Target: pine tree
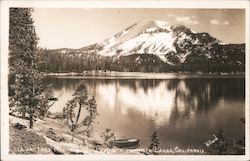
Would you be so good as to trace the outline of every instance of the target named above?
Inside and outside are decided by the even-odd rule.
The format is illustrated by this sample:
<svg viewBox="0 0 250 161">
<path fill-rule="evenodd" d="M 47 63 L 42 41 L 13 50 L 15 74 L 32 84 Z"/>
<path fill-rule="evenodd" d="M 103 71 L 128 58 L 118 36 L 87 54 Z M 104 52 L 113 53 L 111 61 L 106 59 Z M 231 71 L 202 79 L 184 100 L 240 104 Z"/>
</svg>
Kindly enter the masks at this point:
<svg viewBox="0 0 250 161">
<path fill-rule="evenodd" d="M 80 82 L 74 94 L 72 96 L 74 97 L 70 100 L 69 100 L 65 107 L 63 109 L 63 117 L 67 120 L 67 124 L 73 134 L 72 141 L 74 136 L 76 132 L 81 133 L 88 137 L 92 134 L 93 129 L 92 124 L 97 114 L 97 107 L 96 102 L 94 98 L 88 100 L 88 91 L 84 81 Z M 87 114 L 83 120 L 84 121 L 79 122 L 82 109 L 86 110 Z M 85 129 L 81 131 L 79 129 L 81 124 L 82 125 L 86 128 Z M 78 109 L 78 110 L 75 109 L 79 108 Z"/>
<path fill-rule="evenodd" d="M 80 82 L 74 94 L 73 95 L 74 99 L 78 104 L 78 113 L 76 119 L 76 124 L 78 123 L 80 114 L 81 114 L 81 111 L 83 106 L 88 104 L 87 101 L 88 97 L 88 93 L 87 88 L 84 82 Z"/>
<path fill-rule="evenodd" d="M 223 128 L 221 127 L 219 127 L 219 128 L 215 135 L 218 139 L 218 141 L 217 141 L 211 145 L 210 144 L 208 151 L 210 152 L 208 153 L 220 155 L 223 154 L 227 154 L 228 152 L 229 142 L 227 138 L 226 140 L 225 132 Z"/>
<path fill-rule="evenodd" d="M 88 97 L 88 93 L 87 88 L 84 82 L 80 82 L 74 94 L 72 95 L 73 97 L 71 100 L 70 99 L 66 105 L 63 110 L 63 116 L 67 119 L 67 123 L 70 128 L 70 129 L 73 134 L 72 140 L 73 142 L 74 135 L 80 124 L 79 121 L 80 116 L 82 109 L 84 105 L 87 106 L 88 104 L 88 100 L 87 102 Z M 76 115 L 75 110 L 78 106 L 77 114 Z"/>
<path fill-rule="evenodd" d="M 15 74 L 15 73 L 17 66 L 25 64 L 26 65 L 30 67 L 31 65 L 35 66 L 38 56 L 36 53 L 37 49 L 38 37 L 37 37 L 33 23 L 34 23 L 33 19 L 31 17 L 31 13 L 32 9 L 30 8 L 10 8 L 10 12 L 9 33 L 9 56 L 10 54 L 9 60 L 10 72 Z"/>
<path fill-rule="evenodd" d="M 38 113 L 40 114 L 38 114 L 41 119 L 44 119 L 46 115 L 47 114 L 50 107 L 54 105 L 54 103 L 58 100 L 52 96 L 54 96 L 54 93 L 52 85 L 49 85 L 44 87 L 43 86 L 44 90 L 41 96 L 40 97 L 39 106 Z"/>
<path fill-rule="evenodd" d="M 9 36 L 9 77 L 10 79 L 9 84 L 9 88 L 12 92 L 11 99 L 14 102 L 10 103 L 15 107 L 17 107 L 17 111 L 21 112 L 23 117 L 25 117 L 25 113 L 29 113 L 30 127 L 31 129 L 33 126 L 33 118 L 36 111 L 39 105 L 40 97 L 43 91 L 42 88 L 42 75 L 40 71 L 40 66 L 39 57 L 37 53 L 37 46 L 38 38 L 35 31 L 34 22 L 31 16 L 32 8 L 10 8 Z"/>
<path fill-rule="evenodd" d="M 88 116 L 86 116 L 83 122 L 83 123 L 86 127 L 85 132 L 87 137 L 90 137 L 93 131 L 93 123 L 96 117 L 97 113 L 97 107 L 96 102 L 94 97 L 91 98 L 93 99 L 88 100 L 88 106 L 86 106 L 86 109 L 88 113 Z"/>
<path fill-rule="evenodd" d="M 159 148 L 160 142 L 156 132 L 154 132 L 151 137 L 151 143 L 149 147 L 149 151 L 150 149 L 153 154 L 157 154 L 158 150 L 159 152 L 160 146 Z"/>
</svg>

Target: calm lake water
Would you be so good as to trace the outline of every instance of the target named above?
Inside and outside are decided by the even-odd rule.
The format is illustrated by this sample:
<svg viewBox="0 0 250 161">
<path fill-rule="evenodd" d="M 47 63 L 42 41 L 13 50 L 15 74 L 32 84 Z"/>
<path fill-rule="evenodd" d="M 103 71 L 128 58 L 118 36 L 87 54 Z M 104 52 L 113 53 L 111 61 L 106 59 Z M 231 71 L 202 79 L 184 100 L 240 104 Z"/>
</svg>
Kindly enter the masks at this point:
<svg viewBox="0 0 250 161">
<path fill-rule="evenodd" d="M 161 148 L 171 148 L 177 146 L 183 148 L 206 148 L 204 142 L 212 138 L 220 126 L 222 126 L 228 139 L 237 139 L 243 136 L 245 132 L 244 126 L 239 119 L 245 115 L 245 78 L 227 78 L 223 77 L 219 78 L 161 78 L 158 79 L 148 78 L 115 77 L 111 78 L 61 77 L 49 77 L 46 82 L 54 84 L 55 94 L 59 99 L 50 110 L 52 112 L 61 112 L 67 101 L 71 99 L 79 81 L 85 80 L 88 90 L 90 99 L 93 95 L 96 98 L 98 114 L 94 128 L 95 135 L 100 135 L 106 128 L 110 128 L 118 138 L 136 138 L 140 139 L 140 147 L 145 148 L 150 144 L 150 137 L 155 130 L 159 136 Z"/>
</svg>

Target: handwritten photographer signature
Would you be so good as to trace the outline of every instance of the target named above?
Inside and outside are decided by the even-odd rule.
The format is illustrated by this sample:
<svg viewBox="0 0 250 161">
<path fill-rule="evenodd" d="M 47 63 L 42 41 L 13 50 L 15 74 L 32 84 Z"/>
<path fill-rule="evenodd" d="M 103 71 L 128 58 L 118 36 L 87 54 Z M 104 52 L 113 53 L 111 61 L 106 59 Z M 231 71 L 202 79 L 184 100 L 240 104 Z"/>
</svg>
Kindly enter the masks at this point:
<svg viewBox="0 0 250 161">
<path fill-rule="evenodd" d="M 211 139 L 207 141 L 203 143 L 208 147 L 213 144 L 219 140 L 215 134 L 214 134 L 212 139 Z"/>
</svg>

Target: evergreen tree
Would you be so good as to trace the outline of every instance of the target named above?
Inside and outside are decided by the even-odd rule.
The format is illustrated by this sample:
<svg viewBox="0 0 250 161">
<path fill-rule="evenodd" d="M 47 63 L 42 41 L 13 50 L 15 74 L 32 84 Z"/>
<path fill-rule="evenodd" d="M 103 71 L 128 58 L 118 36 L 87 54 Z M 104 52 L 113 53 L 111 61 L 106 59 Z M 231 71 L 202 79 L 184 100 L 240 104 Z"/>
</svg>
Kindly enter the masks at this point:
<svg viewBox="0 0 250 161">
<path fill-rule="evenodd" d="M 84 105 L 88 105 L 88 101 L 87 103 L 88 97 L 88 93 L 87 88 L 84 82 L 80 82 L 75 92 L 72 96 L 74 97 L 74 99 L 78 104 L 78 111 L 76 119 L 76 122 L 74 123 L 78 124 L 79 119 L 81 112 L 82 108 Z"/>
<path fill-rule="evenodd" d="M 44 87 L 45 89 L 41 96 L 40 97 L 39 107 L 38 114 L 42 120 L 43 119 L 44 119 L 46 115 L 47 114 L 50 107 L 54 105 L 53 104 L 57 101 L 57 98 L 53 98 L 54 94 L 53 90 L 52 85 L 47 85 L 49 86 Z"/>
<path fill-rule="evenodd" d="M 15 74 L 17 66 L 22 65 L 26 65 L 30 67 L 36 65 L 38 59 L 38 55 L 36 54 L 37 48 L 38 37 L 37 37 L 33 23 L 34 23 L 33 19 L 31 17 L 31 13 L 32 9 L 30 8 L 10 8 L 10 12 L 9 31 L 9 62 L 10 72 L 11 74 Z"/>
<path fill-rule="evenodd" d="M 72 96 L 74 97 L 70 100 L 69 100 L 65 107 L 63 109 L 63 118 L 66 119 L 66 122 L 70 129 L 73 134 L 72 140 L 72 142 L 74 137 L 75 133 L 79 133 L 83 134 L 88 137 L 90 137 L 92 133 L 93 129 L 92 125 L 97 114 L 97 107 L 96 102 L 94 98 L 88 100 L 88 91 L 86 86 L 84 82 L 82 82 L 84 81 L 80 82 L 74 94 Z M 81 122 L 79 122 L 81 113 L 82 113 L 82 109 L 86 110 L 87 114 Z M 83 130 L 78 130 L 81 128 Z M 83 125 L 82 127 L 79 125 Z"/>
<path fill-rule="evenodd" d="M 156 132 L 154 132 L 151 137 L 151 143 L 149 147 L 149 149 L 153 154 L 157 154 L 158 150 L 159 152 L 160 146 L 159 148 L 160 142 Z"/>
<path fill-rule="evenodd" d="M 87 89 L 84 83 L 82 81 L 78 86 L 75 92 L 72 96 L 73 96 L 73 99 L 69 100 L 66 105 L 67 106 L 63 108 L 63 115 L 67 120 L 67 125 L 68 125 L 70 129 L 73 134 L 72 140 L 73 142 L 74 135 L 79 126 L 79 120 L 80 116 L 83 106 L 83 105 L 87 105 L 88 94 Z M 76 111 L 77 110 L 75 110 L 78 106 L 77 114 Z"/>
<path fill-rule="evenodd" d="M 75 114 L 74 110 L 75 111 L 74 109 L 76 108 L 76 104 L 74 100 L 69 100 L 66 104 L 66 106 L 63 110 L 63 112 L 65 116 L 66 120 L 67 118 L 67 123 L 70 127 L 72 132 L 74 131 L 74 122 Z M 69 122 L 70 120 L 70 124 Z"/>
<path fill-rule="evenodd" d="M 218 141 L 217 141 L 213 144 L 209 146 L 209 150 L 208 148 L 209 153 L 214 154 L 220 155 L 223 154 L 228 154 L 228 149 L 230 145 L 229 146 L 229 141 L 230 140 L 226 139 L 225 132 L 222 127 L 219 127 L 219 128 L 215 135 L 218 139 Z"/>
<path fill-rule="evenodd" d="M 36 111 L 39 105 L 40 100 L 40 96 L 43 92 L 42 87 L 42 75 L 40 71 L 40 66 L 39 57 L 37 53 L 37 46 L 38 38 L 36 34 L 35 29 L 33 24 L 34 22 L 31 16 L 32 8 L 10 8 L 9 36 L 9 82 L 10 96 L 12 101 L 14 101 L 10 104 L 17 108 L 17 111 L 21 112 L 24 118 L 26 113 L 29 114 L 30 128 L 34 127 L 33 126 L 33 118 Z"/>
<path fill-rule="evenodd" d="M 93 131 L 93 123 L 96 117 L 97 113 L 97 107 L 96 102 L 94 97 L 91 98 L 93 99 L 88 100 L 88 106 L 86 106 L 86 111 L 87 109 L 88 114 L 85 118 L 83 122 L 83 123 L 86 127 L 86 129 L 84 131 L 87 137 L 90 137 Z"/>
</svg>

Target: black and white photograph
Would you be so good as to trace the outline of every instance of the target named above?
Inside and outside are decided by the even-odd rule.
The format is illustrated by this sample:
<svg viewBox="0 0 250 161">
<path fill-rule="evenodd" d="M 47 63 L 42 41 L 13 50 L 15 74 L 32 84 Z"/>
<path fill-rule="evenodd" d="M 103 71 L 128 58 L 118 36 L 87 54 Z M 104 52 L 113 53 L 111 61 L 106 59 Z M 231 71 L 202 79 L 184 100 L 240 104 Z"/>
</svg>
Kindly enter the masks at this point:
<svg viewBox="0 0 250 161">
<path fill-rule="evenodd" d="M 1 25 L 5 31 L 1 40 L 1 150 L 4 160 L 28 156 L 63 156 L 69 160 L 73 157 L 84 159 L 89 157 L 108 160 L 112 157 L 124 156 L 127 160 L 139 158 L 145 161 L 151 157 L 164 159 L 189 156 L 209 157 L 216 156 L 220 159 L 224 156 L 231 156 L 238 160 L 249 160 L 249 1 L 222 3 L 208 7 L 213 1 L 198 2 L 192 0 L 181 5 L 177 2 L 172 5 L 165 2 L 160 5 L 162 1 L 149 1 L 141 6 L 131 1 L 127 2 L 128 6 L 124 3 L 100 2 L 100 6 L 96 7 L 89 1 L 67 3 L 69 7 L 61 2 L 31 3 L 27 2 L 11 3 L 4 0 L 1 4 L 2 13 L 1 18 L 5 19 Z"/>
</svg>

